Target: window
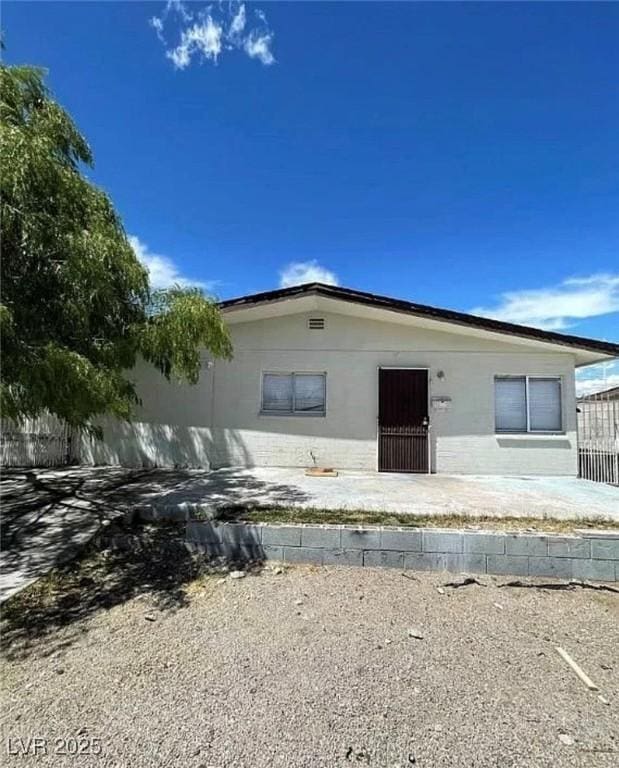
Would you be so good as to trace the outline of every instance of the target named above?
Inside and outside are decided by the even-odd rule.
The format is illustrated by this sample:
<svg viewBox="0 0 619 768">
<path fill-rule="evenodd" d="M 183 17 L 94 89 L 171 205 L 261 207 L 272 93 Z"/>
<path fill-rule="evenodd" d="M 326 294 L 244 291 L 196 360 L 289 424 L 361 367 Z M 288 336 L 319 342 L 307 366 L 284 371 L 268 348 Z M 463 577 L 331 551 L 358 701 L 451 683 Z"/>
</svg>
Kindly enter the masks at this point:
<svg viewBox="0 0 619 768">
<path fill-rule="evenodd" d="M 326 409 L 326 374 L 322 373 L 263 373 L 261 412 L 266 414 L 325 415 Z"/>
<path fill-rule="evenodd" d="M 495 408 L 496 430 L 503 432 L 527 432 L 526 393 L 526 377 L 513 378 L 495 378 Z"/>
<path fill-rule="evenodd" d="M 528 391 L 529 403 L 529 431 L 560 431 L 562 427 L 561 408 L 561 387 L 559 378 L 530 378 Z"/>
<path fill-rule="evenodd" d="M 561 382 L 559 377 L 500 376 L 495 378 L 495 423 L 497 432 L 515 433 L 522 432 L 559 432 L 562 428 L 561 395 Z"/>
</svg>

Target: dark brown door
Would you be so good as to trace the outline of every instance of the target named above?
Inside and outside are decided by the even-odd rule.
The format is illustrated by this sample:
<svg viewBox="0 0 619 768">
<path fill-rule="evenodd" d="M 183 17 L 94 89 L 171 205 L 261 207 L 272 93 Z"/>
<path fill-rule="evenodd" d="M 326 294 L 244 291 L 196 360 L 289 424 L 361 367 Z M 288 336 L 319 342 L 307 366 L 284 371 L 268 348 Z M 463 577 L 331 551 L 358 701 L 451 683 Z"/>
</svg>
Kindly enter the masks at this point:
<svg viewBox="0 0 619 768">
<path fill-rule="evenodd" d="M 380 368 L 379 373 L 379 406 L 378 429 L 379 451 L 379 471 L 392 472 L 428 472 L 428 379 L 426 370 L 398 369 Z"/>
</svg>

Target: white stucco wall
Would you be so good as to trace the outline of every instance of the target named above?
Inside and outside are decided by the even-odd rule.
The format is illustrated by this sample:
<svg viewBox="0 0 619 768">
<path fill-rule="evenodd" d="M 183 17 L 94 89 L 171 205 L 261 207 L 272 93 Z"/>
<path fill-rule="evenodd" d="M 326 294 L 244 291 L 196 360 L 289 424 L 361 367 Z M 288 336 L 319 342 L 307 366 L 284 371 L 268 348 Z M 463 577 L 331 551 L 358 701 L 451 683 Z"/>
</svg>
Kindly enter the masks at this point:
<svg viewBox="0 0 619 768">
<path fill-rule="evenodd" d="M 325 331 L 310 331 L 307 327 L 308 312 L 231 325 L 235 359 L 206 366 L 197 387 L 168 384 L 155 372 L 141 366 L 135 373 L 144 404 L 133 425 L 106 424 L 104 443 L 84 445 L 83 456 L 86 461 L 138 465 L 227 466 L 236 465 L 311 466 L 311 450 L 319 465 L 370 470 L 377 469 L 378 366 L 428 367 L 430 396 L 444 395 L 452 398 L 449 411 L 431 410 L 432 470 L 445 473 L 575 475 L 577 471 L 574 359 L 570 353 L 533 352 L 521 345 L 333 313 L 311 313 L 325 318 Z M 562 377 L 564 434 L 557 435 L 496 435 L 494 429 L 494 376 L 501 374 L 558 375 Z M 324 371 L 327 375 L 327 416 L 268 416 L 259 414 L 262 371 Z"/>
</svg>

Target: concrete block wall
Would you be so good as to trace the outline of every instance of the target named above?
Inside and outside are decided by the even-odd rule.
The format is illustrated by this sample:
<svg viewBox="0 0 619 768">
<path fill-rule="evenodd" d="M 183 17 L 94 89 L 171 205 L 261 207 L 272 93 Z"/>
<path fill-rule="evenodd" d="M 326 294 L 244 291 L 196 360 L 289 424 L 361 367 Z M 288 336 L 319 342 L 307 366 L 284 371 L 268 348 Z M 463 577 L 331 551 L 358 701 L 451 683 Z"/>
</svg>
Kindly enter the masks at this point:
<svg viewBox="0 0 619 768">
<path fill-rule="evenodd" d="M 341 564 L 370 567 L 391 567 L 416 570 L 463 572 L 512 576 L 548 577 L 611 582 L 619 580 L 619 533 L 608 531 L 584 531 L 576 535 L 537 534 L 443 529 L 424 529 L 334 526 L 225 523 L 220 525 L 211 521 L 188 521 L 187 526 L 187 543 L 190 548 L 214 556 L 223 556 L 233 560 L 262 559 L 321 565 Z"/>
</svg>

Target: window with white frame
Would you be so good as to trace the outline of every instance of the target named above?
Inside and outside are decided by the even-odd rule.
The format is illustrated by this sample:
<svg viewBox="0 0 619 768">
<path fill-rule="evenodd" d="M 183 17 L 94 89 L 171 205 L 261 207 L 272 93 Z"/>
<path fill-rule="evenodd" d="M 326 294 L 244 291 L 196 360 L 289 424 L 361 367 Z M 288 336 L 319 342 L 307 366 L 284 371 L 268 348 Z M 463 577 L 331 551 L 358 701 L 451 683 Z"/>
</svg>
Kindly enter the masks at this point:
<svg viewBox="0 0 619 768">
<path fill-rule="evenodd" d="M 560 377 L 506 376 L 495 376 L 495 423 L 496 433 L 558 432 L 562 431 L 561 382 Z"/>
<path fill-rule="evenodd" d="M 298 372 L 284 373 L 263 373 L 262 384 L 261 412 L 266 414 L 295 415 L 313 415 L 324 416 L 326 412 L 326 373 L 314 373 Z"/>
</svg>

